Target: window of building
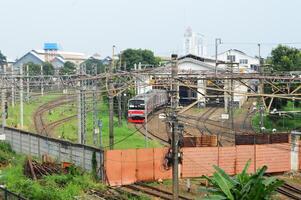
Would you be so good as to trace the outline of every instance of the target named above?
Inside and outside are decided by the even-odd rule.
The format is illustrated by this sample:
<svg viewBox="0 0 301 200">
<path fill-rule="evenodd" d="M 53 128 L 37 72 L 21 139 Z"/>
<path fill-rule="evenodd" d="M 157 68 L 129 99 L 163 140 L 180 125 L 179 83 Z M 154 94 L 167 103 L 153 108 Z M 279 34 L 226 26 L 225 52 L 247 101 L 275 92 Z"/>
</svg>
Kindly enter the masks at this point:
<svg viewBox="0 0 301 200">
<path fill-rule="evenodd" d="M 228 55 L 227 58 L 227 60 L 231 62 L 235 62 L 235 55 Z"/>
<path fill-rule="evenodd" d="M 238 63 L 243 64 L 248 64 L 248 59 L 240 59 L 240 62 Z"/>
<path fill-rule="evenodd" d="M 252 70 L 257 71 L 258 71 L 258 66 L 253 64 L 250 66 Z"/>
</svg>

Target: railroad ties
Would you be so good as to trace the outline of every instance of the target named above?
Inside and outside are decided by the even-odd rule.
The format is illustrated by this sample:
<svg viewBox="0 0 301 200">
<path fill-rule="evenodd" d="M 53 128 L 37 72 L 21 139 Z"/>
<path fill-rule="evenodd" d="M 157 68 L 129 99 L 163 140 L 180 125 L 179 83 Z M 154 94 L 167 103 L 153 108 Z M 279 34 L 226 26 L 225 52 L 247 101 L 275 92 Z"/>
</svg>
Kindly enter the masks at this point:
<svg viewBox="0 0 301 200">
<path fill-rule="evenodd" d="M 136 183 L 138 184 L 126 185 L 122 187 L 126 192 L 137 194 L 139 195 L 139 192 L 141 192 L 148 195 L 148 196 L 161 199 L 168 200 L 172 200 L 173 195 L 172 192 L 171 192 L 164 190 L 146 184 L 140 183 Z M 179 198 L 181 200 L 192 200 L 192 198 L 190 198 L 180 195 Z"/>
</svg>

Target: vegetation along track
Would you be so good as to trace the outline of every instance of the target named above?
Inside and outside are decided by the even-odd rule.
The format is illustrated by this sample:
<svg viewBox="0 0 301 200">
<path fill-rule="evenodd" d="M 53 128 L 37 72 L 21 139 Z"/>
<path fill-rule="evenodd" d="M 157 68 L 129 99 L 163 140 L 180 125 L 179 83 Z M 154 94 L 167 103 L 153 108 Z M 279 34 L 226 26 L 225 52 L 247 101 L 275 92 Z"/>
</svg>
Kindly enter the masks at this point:
<svg viewBox="0 0 301 200">
<path fill-rule="evenodd" d="M 167 190 L 162 190 L 156 187 L 150 186 L 142 183 L 138 183 L 136 184 L 123 186 L 127 191 L 131 191 L 135 194 L 137 194 L 138 191 L 146 194 L 152 197 L 167 200 L 171 200 L 173 196 L 172 192 L 166 191 Z M 180 200 L 190 200 L 192 199 L 181 195 L 179 197 Z"/>
<path fill-rule="evenodd" d="M 293 186 L 285 182 L 283 185 L 276 190 L 277 192 L 285 196 L 291 198 L 289 199 L 297 200 L 301 200 L 301 191 L 300 189 Z M 266 176 L 270 177 L 271 176 L 270 174 L 266 174 Z"/>
<path fill-rule="evenodd" d="M 48 136 L 50 133 L 50 128 L 53 128 L 58 125 L 54 125 L 58 123 L 55 122 L 51 123 L 52 124 L 47 124 L 44 122 L 43 115 L 50 110 L 56 107 L 73 102 L 75 100 L 74 97 L 76 96 L 72 95 L 68 95 L 70 96 L 63 96 L 57 99 L 51 101 L 47 103 L 40 106 L 34 114 L 34 123 L 37 133 L 42 134 Z M 57 120 L 62 122 L 60 123 L 66 122 L 66 120 L 61 119 L 63 120 Z"/>
</svg>

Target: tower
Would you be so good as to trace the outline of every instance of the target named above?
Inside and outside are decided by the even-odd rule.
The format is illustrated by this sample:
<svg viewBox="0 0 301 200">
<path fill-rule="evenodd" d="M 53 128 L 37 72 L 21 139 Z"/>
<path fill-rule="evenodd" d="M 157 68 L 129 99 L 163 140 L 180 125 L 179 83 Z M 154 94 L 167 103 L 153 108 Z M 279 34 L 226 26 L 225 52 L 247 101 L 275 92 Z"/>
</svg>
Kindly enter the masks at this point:
<svg viewBox="0 0 301 200">
<path fill-rule="evenodd" d="M 205 43 L 205 39 L 204 35 L 192 31 L 191 27 L 188 27 L 185 32 L 184 35 L 184 55 L 191 54 L 199 56 L 205 56 L 206 54 Z"/>
<path fill-rule="evenodd" d="M 44 43 L 45 59 L 46 62 L 50 62 L 53 58 L 54 59 L 57 53 L 58 49 L 58 44 L 56 43 Z"/>
</svg>

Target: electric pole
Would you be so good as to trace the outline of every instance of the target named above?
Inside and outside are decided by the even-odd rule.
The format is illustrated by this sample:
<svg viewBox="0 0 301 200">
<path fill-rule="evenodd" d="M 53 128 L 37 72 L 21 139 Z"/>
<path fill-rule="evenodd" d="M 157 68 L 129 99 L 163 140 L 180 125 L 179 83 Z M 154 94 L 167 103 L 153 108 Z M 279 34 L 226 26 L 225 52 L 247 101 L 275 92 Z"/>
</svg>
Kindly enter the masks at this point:
<svg viewBox="0 0 301 200">
<path fill-rule="evenodd" d="M 258 70 L 261 77 L 263 72 L 263 71 L 261 63 L 261 45 L 259 42 L 258 47 L 258 52 L 259 66 L 259 70 Z M 260 95 L 261 94 L 263 93 L 263 83 L 262 79 L 260 79 L 260 83 L 258 91 Z M 259 98 L 260 100 L 260 97 Z"/>
<path fill-rule="evenodd" d="M 263 105 L 260 105 L 259 109 L 260 115 L 260 132 L 262 133 L 263 132 L 264 124 L 264 109 Z"/>
<path fill-rule="evenodd" d="M 259 107 L 260 111 L 260 130 L 261 134 L 263 131 L 262 129 L 264 125 L 263 124 L 263 120 L 264 106 L 263 108 L 264 101 L 263 103 L 264 99 L 265 98 L 262 98 L 262 102 L 261 103 L 260 97 L 259 95 L 258 99 L 258 103 L 260 103 Z M 261 45 L 259 42 L 258 47 L 258 51 L 259 67 L 259 73 L 261 77 L 263 75 L 263 71 L 261 63 Z M 263 80 L 261 78 L 260 80 L 260 84 L 258 90 L 259 94 L 263 94 L 264 92 Z"/>
<path fill-rule="evenodd" d="M 118 105 L 118 126 L 121 127 L 122 125 L 122 101 L 121 103 L 122 99 L 122 94 L 124 93 L 119 93 L 117 97 Z M 122 66 L 121 62 L 122 56 L 122 52 L 121 50 L 119 57 L 119 70 L 121 70 Z"/>
<path fill-rule="evenodd" d="M 171 93 L 171 114 L 170 119 L 172 127 L 172 136 L 171 140 L 172 144 L 172 160 L 173 158 L 172 167 L 172 172 L 173 192 L 173 200 L 177 200 L 179 195 L 179 187 L 178 166 L 178 162 L 179 164 L 178 155 L 179 154 L 178 147 L 178 139 L 179 139 L 177 115 L 176 110 L 178 106 L 178 85 L 176 80 L 178 75 L 177 55 L 173 53 L 171 57 L 172 61 L 171 78 L 172 78 Z"/>
<path fill-rule="evenodd" d="M 98 115 L 97 108 L 97 88 L 96 83 L 98 83 L 94 80 L 92 80 L 93 94 L 92 92 L 93 104 L 93 143 L 96 147 L 97 143 L 97 121 L 98 123 L 97 116 Z M 97 65 L 93 65 L 92 68 L 93 66 L 93 75 L 97 76 Z"/>
<path fill-rule="evenodd" d="M 78 82 L 79 89 L 78 90 L 78 142 L 81 144 L 85 144 L 86 142 L 86 109 L 85 90 L 86 89 L 85 87 L 83 79 Z M 79 74 L 79 75 L 83 75 L 84 70 L 84 66 L 80 65 L 78 70 Z"/>
<path fill-rule="evenodd" d="M 5 82 L 4 79 L 2 84 L 3 88 L 1 91 L 1 95 L 2 109 L 2 128 L 4 129 L 6 125 L 7 108 L 6 95 L 7 90 L 6 89 L 6 88 Z M 4 63 L 3 68 L 3 73 L 5 77 L 6 75 L 6 66 Z"/>
<path fill-rule="evenodd" d="M 13 109 L 15 105 L 15 81 L 14 72 L 14 68 L 12 64 L 11 71 L 12 81 L 13 83 L 11 87 L 11 94 L 12 92 L 11 97 L 11 102 Z"/>
<path fill-rule="evenodd" d="M 26 77 L 27 75 L 26 82 L 27 80 L 26 85 L 26 91 L 27 89 L 26 96 L 26 101 L 29 102 L 30 94 L 29 78 L 29 67 L 30 66 L 26 65 Z"/>
<path fill-rule="evenodd" d="M 217 77 L 217 73 L 218 61 L 218 45 L 221 44 L 221 39 L 220 38 L 216 38 L 215 41 L 215 77 Z"/>
<path fill-rule="evenodd" d="M 231 93 L 230 94 L 230 108 L 231 124 L 231 130 L 233 136 L 233 132 L 235 135 L 234 126 L 234 93 L 233 78 L 233 64 L 231 61 L 231 73 L 230 88 Z"/>
<path fill-rule="evenodd" d="M 43 79 L 44 81 L 43 76 L 43 66 L 42 64 L 40 70 L 41 70 L 40 74 L 41 72 L 41 94 L 43 97 L 44 93 L 44 88 Z"/>
<path fill-rule="evenodd" d="M 20 68 L 20 128 L 22 129 L 24 126 L 23 111 L 24 113 L 23 104 L 23 67 L 25 66 L 21 65 Z"/>
<path fill-rule="evenodd" d="M 122 102 L 121 97 L 122 93 L 119 93 L 117 97 L 118 103 L 118 124 L 120 128 L 122 125 L 122 109 L 121 104 L 122 106 L 121 102 L 122 104 L 121 100 Z"/>
<path fill-rule="evenodd" d="M 108 77 L 109 85 L 109 139 L 110 149 L 114 149 L 114 102 L 113 91 L 114 87 L 113 86 L 113 82 L 112 78 L 114 65 L 114 53 L 115 45 L 113 45 L 112 50 L 112 59 L 111 66 L 109 72 L 109 79 Z"/>
</svg>

